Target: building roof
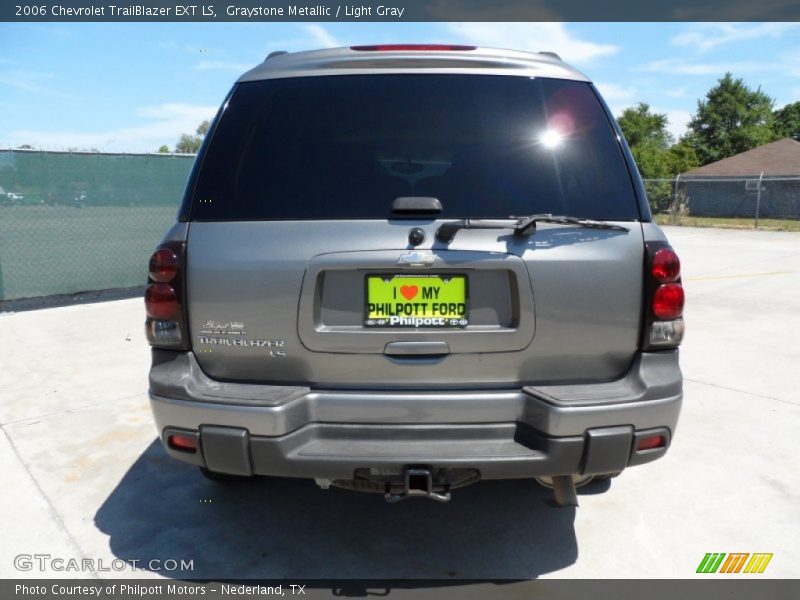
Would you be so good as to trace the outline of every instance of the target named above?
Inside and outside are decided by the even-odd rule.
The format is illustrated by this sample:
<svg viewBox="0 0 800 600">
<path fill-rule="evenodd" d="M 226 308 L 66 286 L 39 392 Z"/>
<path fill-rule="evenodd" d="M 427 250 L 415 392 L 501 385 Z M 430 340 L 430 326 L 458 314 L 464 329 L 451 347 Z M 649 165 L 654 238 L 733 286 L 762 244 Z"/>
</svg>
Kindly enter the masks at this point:
<svg viewBox="0 0 800 600">
<path fill-rule="evenodd" d="M 552 52 L 527 52 L 487 48 L 478 48 L 463 50 L 424 50 L 420 49 L 383 51 L 354 50 L 346 47 L 284 54 L 274 53 L 263 62 L 240 77 L 239 82 L 279 78 L 321 75 L 339 75 L 413 73 L 448 73 L 510 75 L 529 77 L 542 77 L 583 81 L 590 81 L 585 75 L 565 63 Z"/>
<path fill-rule="evenodd" d="M 686 172 L 682 177 L 713 176 L 759 176 L 762 172 L 766 175 L 777 176 L 800 175 L 800 143 L 790 138 L 784 138 Z"/>
</svg>

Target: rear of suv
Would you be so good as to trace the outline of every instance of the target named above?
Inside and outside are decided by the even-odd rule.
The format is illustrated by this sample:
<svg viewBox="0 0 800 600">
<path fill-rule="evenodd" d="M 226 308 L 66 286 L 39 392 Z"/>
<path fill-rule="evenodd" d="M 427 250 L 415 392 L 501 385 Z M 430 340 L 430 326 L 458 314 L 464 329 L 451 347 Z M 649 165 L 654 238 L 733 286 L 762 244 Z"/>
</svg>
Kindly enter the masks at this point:
<svg viewBox="0 0 800 600">
<path fill-rule="evenodd" d="M 560 504 L 575 504 L 575 484 L 662 457 L 671 443 L 683 396 L 677 349 L 683 334 L 680 262 L 651 216 L 639 175 L 616 122 L 590 81 L 551 53 L 530 53 L 459 46 L 357 46 L 274 56 L 239 78 L 211 125 L 190 176 L 178 218 L 150 260 L 146 330 L 152 349 L 150 400 L 160 436 L 169 455 L 198 466 L 210 477 L 268 475 L 313 478 L 319 485 L 380 492 L 393 502 L 413 495 L 447 501 L 452 490 L 482 479 L 536 478 L 553 486 Z"/>
</svg>

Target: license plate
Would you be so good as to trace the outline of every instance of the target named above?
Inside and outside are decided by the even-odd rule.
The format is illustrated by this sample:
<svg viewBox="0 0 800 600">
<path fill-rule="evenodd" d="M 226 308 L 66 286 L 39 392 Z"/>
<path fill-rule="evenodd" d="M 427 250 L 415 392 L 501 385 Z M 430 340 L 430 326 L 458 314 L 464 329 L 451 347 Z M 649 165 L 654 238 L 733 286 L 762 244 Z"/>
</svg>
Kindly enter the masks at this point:
<svg viewBox="0 0 800 600">
<path fill-rule="evenodd" d="M 467 276 L 462 274 L 417 275 L 399 274 L 366 275 L 366 293 L 364 326 L 369 327 L 394 327 L 462 328 L 468 326 L 467 287 Z"/>
</svg>

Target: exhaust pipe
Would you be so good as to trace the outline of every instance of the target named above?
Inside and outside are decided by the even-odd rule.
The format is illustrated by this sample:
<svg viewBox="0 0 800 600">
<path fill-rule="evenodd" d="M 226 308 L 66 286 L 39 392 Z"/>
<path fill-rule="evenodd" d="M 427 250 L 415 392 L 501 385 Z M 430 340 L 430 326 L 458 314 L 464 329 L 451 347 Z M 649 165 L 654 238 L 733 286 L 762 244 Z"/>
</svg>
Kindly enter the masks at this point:
<svg viewBox="0 0 800 600">
<path fill-rule="evenodd" d="M 578 507 L 578 502 L 574 480 L 571 475 L 552 476 L 552 486 L 556 504 L 560 507 Z"/>
</svg>

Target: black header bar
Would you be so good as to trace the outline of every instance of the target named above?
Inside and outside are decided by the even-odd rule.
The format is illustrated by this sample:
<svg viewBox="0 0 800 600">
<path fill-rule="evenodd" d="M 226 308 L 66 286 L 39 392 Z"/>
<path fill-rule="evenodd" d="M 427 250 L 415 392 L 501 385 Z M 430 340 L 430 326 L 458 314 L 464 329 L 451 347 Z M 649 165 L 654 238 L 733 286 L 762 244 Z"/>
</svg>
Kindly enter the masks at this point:
<svg viewBox="0 0 800 600">
<path fill-rule="evenodd" d="M 304 2 L 265 0 L 206 0 L 203 4 L 192 0 L 183 0 L 186 4 L 165 0 L 50 0 L 44 1 L 15 0 L 0 3 L 0 20 L 11 22 L 233 22 L 339 22 L 375 21 L 396 22 L 535 22 L 540 21 L 583 22 L 746 21 L 800 21 L 800 3 L 795 0 L 778 0 L 763 2 L 749 2 L 742 0 L 660 0 L 656 1 L 622 0 L 364 0 L 357 2 L 344 2 L 340 0 L 311 0 Z"/>
</svg>

